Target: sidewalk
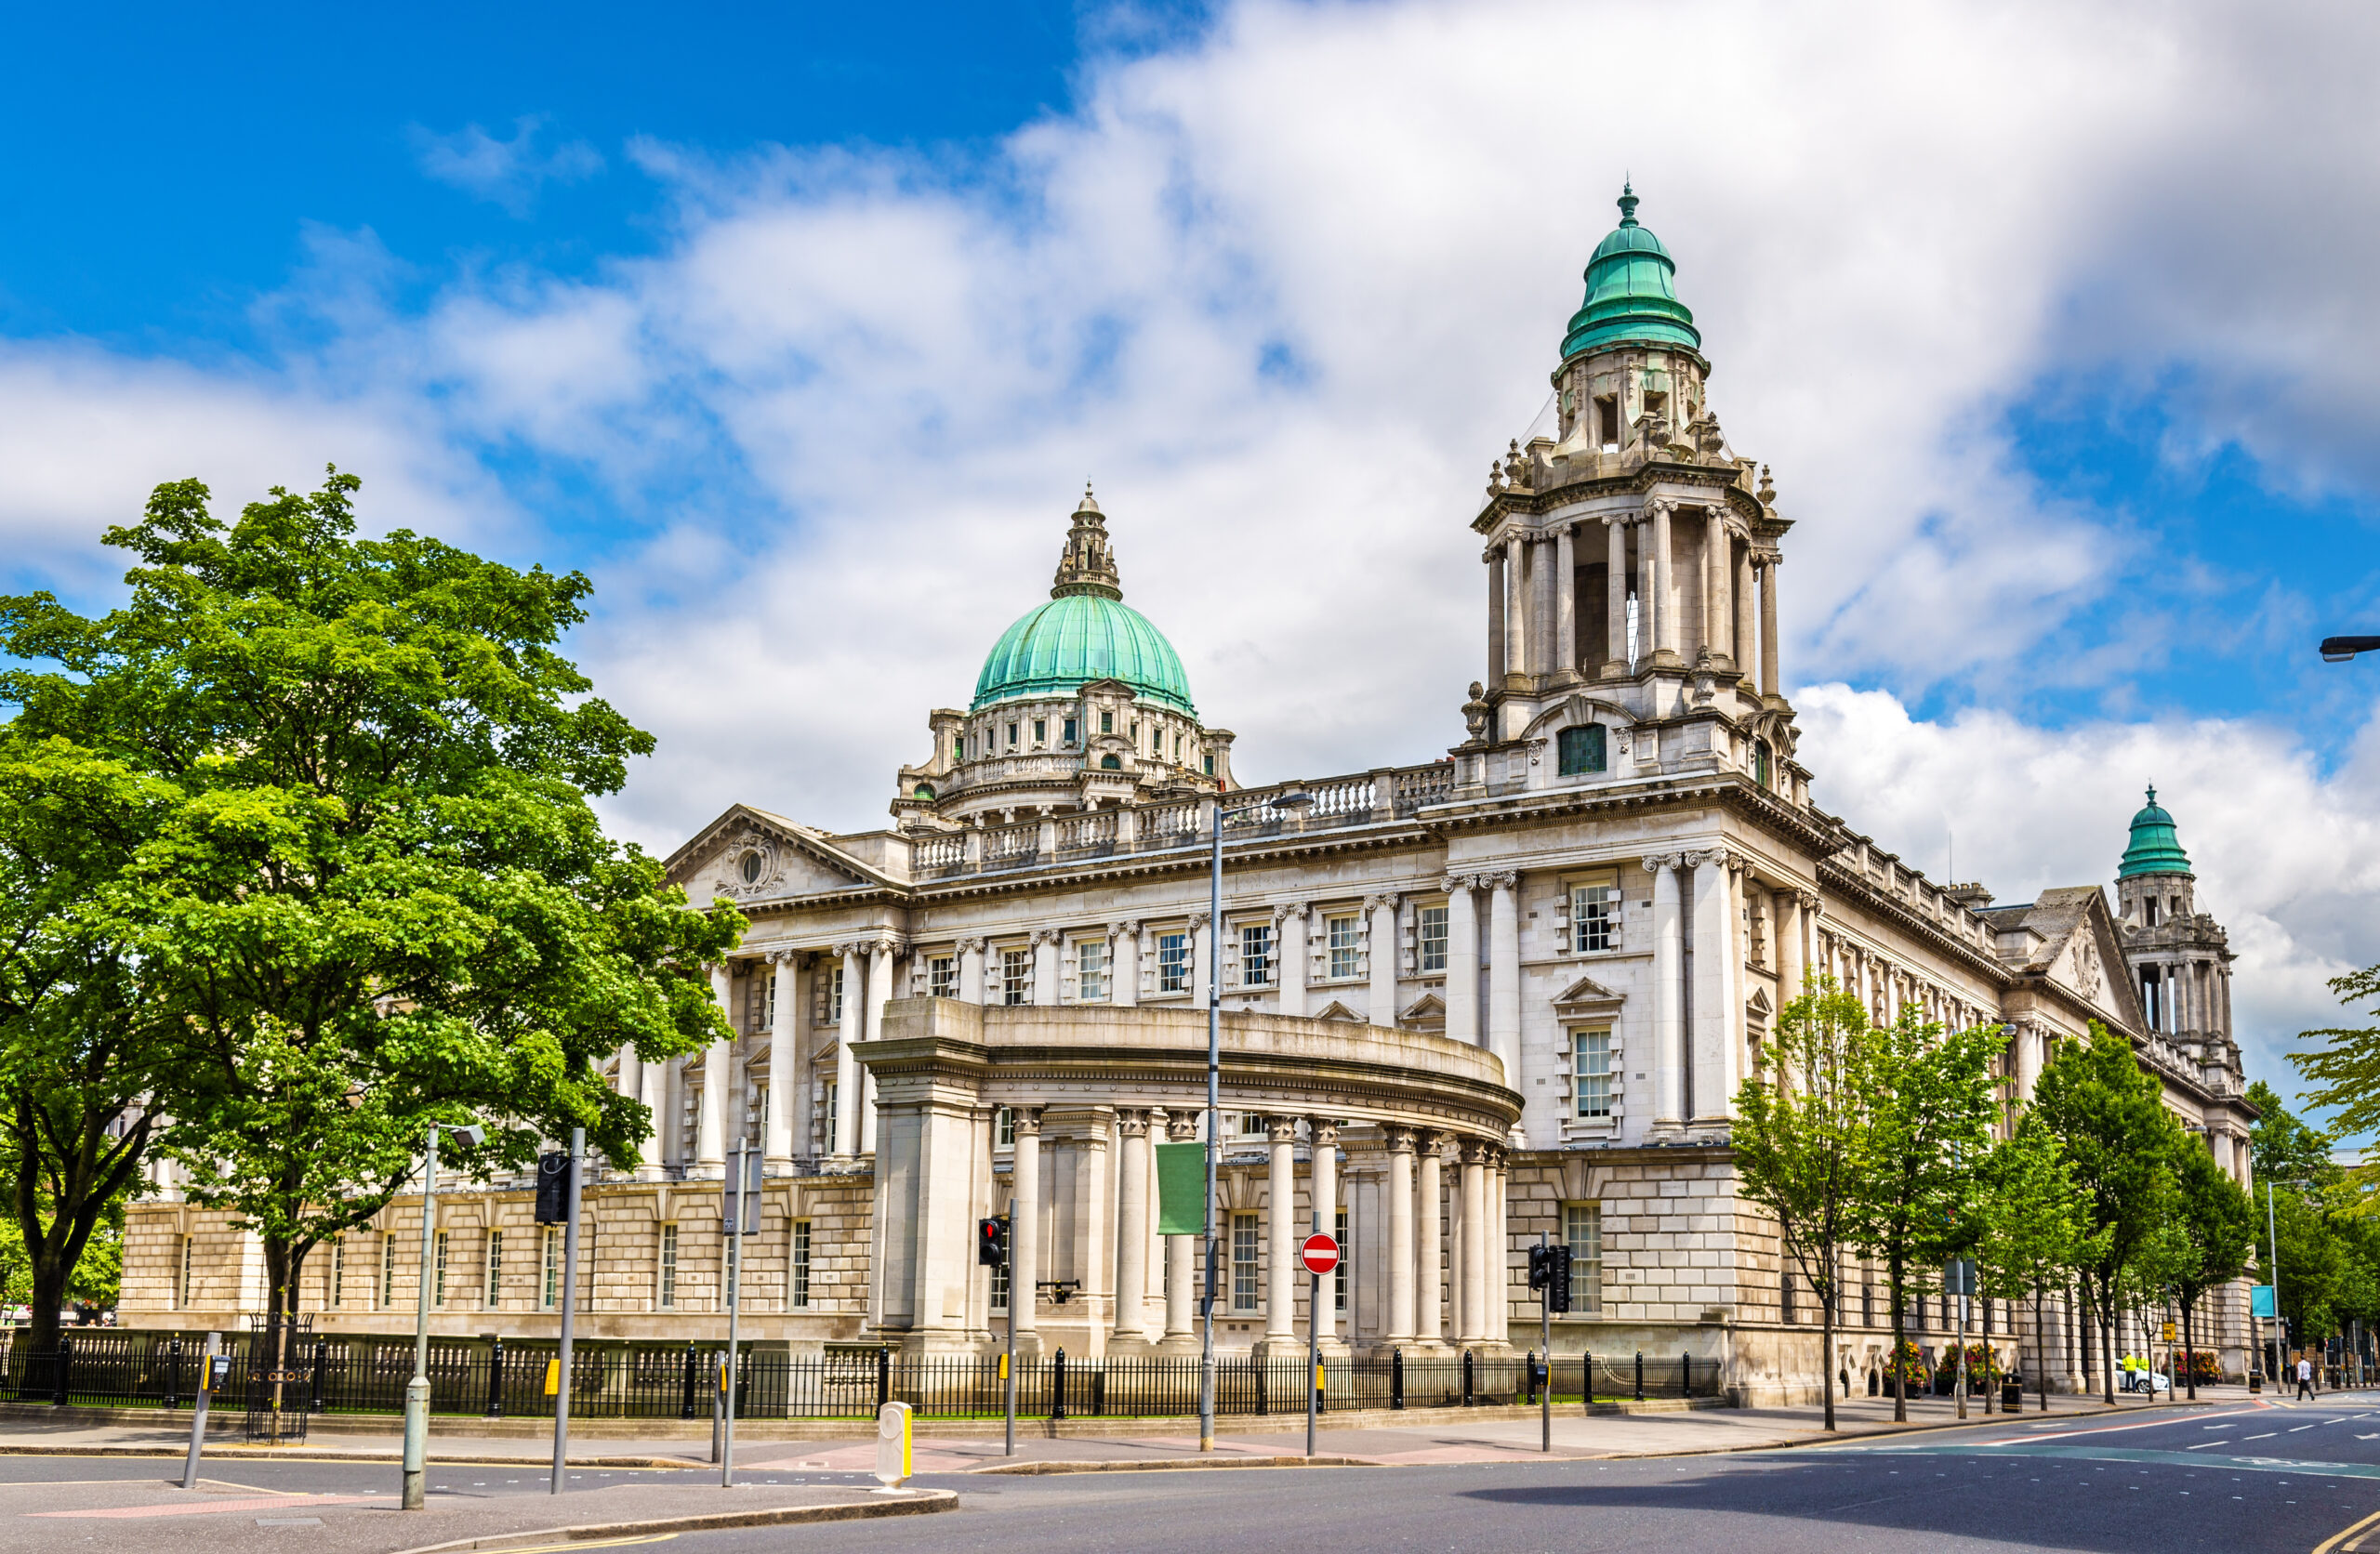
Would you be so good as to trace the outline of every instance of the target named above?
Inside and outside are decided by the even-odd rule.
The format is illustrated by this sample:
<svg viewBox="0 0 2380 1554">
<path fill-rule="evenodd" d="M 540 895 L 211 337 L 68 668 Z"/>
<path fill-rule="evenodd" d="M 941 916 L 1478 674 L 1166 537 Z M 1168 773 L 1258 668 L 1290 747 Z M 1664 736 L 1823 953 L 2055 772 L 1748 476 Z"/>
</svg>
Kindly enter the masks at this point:
<svg viewBox="0 0 2380 1554">
<path fill-rule="evenodd" d="M 1911 1398 L 1907 1427 L 1893 1424 L 1891 1399 L 1861 1397 L 1837 1403 L 1838 1431 L 1826 1434 L 1820 1407 L 1700 1410 L 1641 1415 L 1581 1416 L 1575 1407 L 1554 1414 L 1554 1454 L 1569 1458 L 1705 1454 L 1786 1446 L 1957 1423 L 1952 1399 Z M 1316 1442 L 1320 1455 L 1379 1464 L 1512 1460 L 1539 1455 L 1540 1424 L 1535 1415 L 1443 1408 L 1410 1411 L 1386 1426 L 1371 1412 L 1354 1429 L 1324 1419 Z M 963 1472 L 1022 1464 L 1170 1461 L 1198 1456 L 1195 1426 L 1188 1421 L 1118 1422 L 1108 1435 L 1052 1438 L 1041 1421 L 1019 1421 L 1016 1457 L 1005 1456 L 998 1421 L 985 1422 L 978 1434 L 918 1436 L 914 1461 L 919 1473 Z M 0 1454 L 180 1455 L 188 1431 L 105 1426 L 47 1429 L 13 1419 L 0 1426 Z M 872 1440 L 746 1440 L 738 1442 L 737 1469 L 864 1472 L 874 1463 Z M 394 1433 L 325 1435 L 297 1448 L 251 1447 L 209 1439 L 209 1462 L 264 1457 L 337 1462 L 395 1461 L 401 1442 Z M 707 1439 L 655 1438 L 574 1442 L 573 1465 L 592 1467 L 687 1467 L 709 1462 Z M 1216 1458 L 1242 1459 L 1302 1455 L 1304 1443 L 1302 1417 L 1219 1420 Z M 432 1462 L 547 1463 L 551 1450 L 549 1433 L 536 1438 L 439 1436 L 430 1442 Z M 2096 1397 L 2053 1396 L 2045 1415 L 2030 1395 L 2020 1416 L 1986 1415 L 1971 1401 L 1969 1421 L 2004 1420 L 2010 1429 L 2109 1412 Z M 2251 1396 L 2242 1386 L 2201 1387 L 2199 1405 L 2238 1404 Z M 2124 1415 L 2175 1405 L 2161 1396 L 2157 1403 L 2123 1397 L 2114 1411 Z"/>
</svg>

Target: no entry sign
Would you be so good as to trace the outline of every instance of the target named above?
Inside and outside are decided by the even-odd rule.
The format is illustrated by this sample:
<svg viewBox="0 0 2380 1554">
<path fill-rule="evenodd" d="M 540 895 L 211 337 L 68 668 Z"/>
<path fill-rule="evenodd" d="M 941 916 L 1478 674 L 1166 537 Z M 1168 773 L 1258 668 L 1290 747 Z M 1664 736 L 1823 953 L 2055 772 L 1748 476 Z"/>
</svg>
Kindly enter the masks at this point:
<svg viewBox="0 0 2380 1554">
<path fill-rule="evenodd" d="M 1301 1261 L 1307 1271 L 1317 1276 L 1329 1274 L 1337 1268 L 1341 1256 L 1340 1247 L 1333 1237 L 1326 1233 L 1317 1232 L 1305 1239 L 1301 1249 Z"/>
</svg>

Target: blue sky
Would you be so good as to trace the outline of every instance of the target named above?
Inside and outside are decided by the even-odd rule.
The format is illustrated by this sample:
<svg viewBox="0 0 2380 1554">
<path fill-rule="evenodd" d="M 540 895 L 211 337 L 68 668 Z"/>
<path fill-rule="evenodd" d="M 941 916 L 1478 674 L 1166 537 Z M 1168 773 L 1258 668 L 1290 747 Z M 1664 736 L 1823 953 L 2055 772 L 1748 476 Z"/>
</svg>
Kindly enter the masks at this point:
<svg viewBox="0 0 2380 1554">
<path fill-rule="evenodd" d="M 880 823 L 894 765 L 921 757 L 926 709 L 963 701 L 983 649 L 1039 594 L 1079 482 L 1098 481 L 1131 599 L 1178 642 L 1202 704 L 1255 780 L 1429 758 L 1453 742 L 1481 636 L 1467 529 L 1487 459 L 1537 414 L 1582 264 L 1631 172 L 1717 365 L 1712 399 L 1737 449 L 1771 464 L 1795 529 L 1783 574 L 1788 665 L 1822 803 L 1923 867 L 1981 877 L 2005 899 L 2109 876 L 2142 784 L 2156 779 L 2241 955 L 2241 1006 L 2267 1073 L 2292 1030 L 2329 1019 L 2322 977 L 2380 958 L 2374 665 L 2321 666 L 2315 638 L 2379 625 L 2380 369 L 2373 365 L 2380 182 L 2362 155 L 2373 22 L 2348 7 L 1990 7 L 1836 6 L 1787 17 L 1756 4 L 1376 3 L 752 8 L 121 8 L 11 18 L 0 78 L 0 581 L 104 602 L 117 567 L 93 542 L 158 480 L 197 473 L 231 502 L 338 463 L 364 474 L 368 517 L 597 576 L 600 612 L 575 645 L 604 689 L 665 742 L 609 813 L 625 832 L 661 849 L 739 797 L 849 830 Z M 1581 72 L 1585 59 L 1663 59 L 1660 71 Z"/>
</svg>

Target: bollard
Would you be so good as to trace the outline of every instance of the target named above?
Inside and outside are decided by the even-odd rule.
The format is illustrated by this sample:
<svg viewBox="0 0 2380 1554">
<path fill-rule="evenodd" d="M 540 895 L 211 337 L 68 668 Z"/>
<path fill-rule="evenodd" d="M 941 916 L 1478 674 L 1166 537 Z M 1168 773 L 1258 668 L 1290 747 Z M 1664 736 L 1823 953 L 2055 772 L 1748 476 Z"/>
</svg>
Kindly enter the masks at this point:
<svg viewBox="0 0 2380 1554">
<path fill-rule="evenodd" d="M 1582 1376 L 1582 1414 L 1591 1412 L 1593 1404 L 1593 1359 L 1591 1350 L 1583 1352 L 1581 1357 Z"/>
<path fill-rule="evenodd" d="M 491 1351 L 489 1383 L 485 1412 L 487 1417 L 501 1417 L 503 1411 L 503 1386 L 504 1345 L 500 1337 L 494 1341 Z"/>
<path fill-rule="evenodd" d="M 1690 1354 L 1682 1354 L 1680 1375 L 1680 1398 L 1687 1397 L 1689 1391 L 1689 1385 L 1691 1358 Z"/>
<path fill-rule="evenodd" d="M 1401 1349 L 1392 1350 L 1391 1377 L 1391 1409 L 1401 1410 L 1405 1408 L 1404 1373 L 1404 1363 Z"/>
<path fill-rule="evenodd" d="M 877 1404 L 879 1411 L 891 1399 L 891 1381 L 890 1377 L 891 1351 L 889 1348 L 879 1350 L 878 1363 L 878 1389 Z"/>
<path fill-rule="evenodd" d="M 71 1370 L 73 1355 L 73 1339 L 61 1334 L 54 1364 L 54 1405 L 63 1407 L 69 1403 Z"/>
<path fill-rule="evenodd" d="M 1462 1353 L 1461 1370 L 1462 1407 L 1474 1406 L 1474 1368 L 1473 1352 L 1466 1349 Z"/>
<path fill-rule="evenodd" d="M 1634 1377 L 1634 1401 L 1644 1401 L 1644 1355 L 1640 1349 L 1635 1354 Z"/>
<path fill-rule="evenodd" d="M 1062 1421 L 1066 1417 L 1064 1402 L 1066 1375 L 1065 1350 L 1061 1347 L 1054 1353 L 1052 1368 L 1051 1418 L 1053 1422 Z"/>
<path fill-rule="evenodd" d="M 327 1342 L 318 1338 L 315 1349 L 310 1382 L 309 1413 L 321 1414 L 324 1410 L 324 1381 L 327 1359 Z"/>
<path fill-rule="evenodd" d="M 179 1403 L 179 1387 L 181 1358 L 181 1338 L 176 1334 L 169 1342 L 164 1405 L 166 1410 L 177 1410 Z"/>
</svg>

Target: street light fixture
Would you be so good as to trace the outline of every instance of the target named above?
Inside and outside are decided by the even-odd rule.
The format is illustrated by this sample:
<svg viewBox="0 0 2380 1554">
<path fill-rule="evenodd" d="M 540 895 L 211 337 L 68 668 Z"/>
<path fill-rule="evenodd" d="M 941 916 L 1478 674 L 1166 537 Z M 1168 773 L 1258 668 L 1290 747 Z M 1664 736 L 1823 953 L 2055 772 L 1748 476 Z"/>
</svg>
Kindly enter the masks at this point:
<svg viewBox="0 0 2380 1554">
<path fill-rule="evenodd" d="M 1208 1006 L 1209 1019 L 1208 1092 L 1206 1128 L 1204 1214 L 1206 1262 L 1202 1309 L 1202 1349 L 1199 1451 L 1214 1450 L 1214 1416 L 1217 1378 L 1214 1342 L 1214 1316 L 1220 1257 L 1215 1218 L 1220 1142 L 1220 934 L 1223 835 L 1227 817 L 1269 809 L 1302 815 L 1316 803 L 1312 794 L 1295 787 L 1257 800 L 1228 808 L 1217 803 L 1210 836 L 1210 892 Z"/>
<path fill-rule="evenodd" d="M 403 1431 L 401 1508 L 413 1511 L 424 1508 L 426 1441 L 431 1388 L 426 1373 L 430 1282 L 433 1255 L 434 1183 L 440 1131 L 451 1133 L 465 1149 L 476 1149 L 483 1143 L 486 1130 L 476 1125 L 433 1124 L 428 1132 L 423 1174 L 421 1250 L 418 1277 L 415 1371 L 406 1389 Z"/>
<path fill-rule="evenodd" d="M 2380 651 L 2380 636 L 2336 636 L 2323 639 L 2319 649 L 2323 661 L 2331 663 L 2351 662 L 2360 652 Z"/>
</svg>

